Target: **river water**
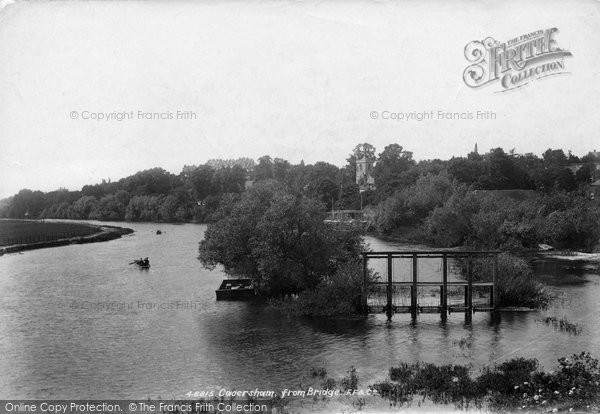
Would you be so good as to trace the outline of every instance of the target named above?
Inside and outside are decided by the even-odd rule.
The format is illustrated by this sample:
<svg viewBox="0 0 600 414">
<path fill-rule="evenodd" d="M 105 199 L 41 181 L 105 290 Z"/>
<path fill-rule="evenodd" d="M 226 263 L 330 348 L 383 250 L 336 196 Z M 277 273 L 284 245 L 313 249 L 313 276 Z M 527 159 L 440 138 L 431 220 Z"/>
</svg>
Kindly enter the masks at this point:
<svg viewBox="0 0 600 414">
<path fill-rule="evenodd" d="M 533 264 L 538 277 L 557 298 L 547 311 L 502 313 L 499 322 L 486 313 L 476 313 L 468 324 L 462 314 L 451 314 L 444 325 L 436 314 L 421 314 L 413 325 L 409 315 L 395 315 L 390 324 L 383 315 L 372 315 L 361 321 L 327 320 L 314 321 L 286 317 L 269 311 L 257 304 L 241 302 L 216 302 L 214 291 L 225 276 L 220 270 L 204 270 L 197 258 L 197 248 L 206 226 L 190 224 L 178 225 L 135 223 L 113 223 L 135 229 L 135 233 L 115 241 L 41 249 L 0 257 L 0 398 L 133 398 L 180 397 L 190 391 L 229 389 L 277 389 L 297 387 L 309 367 L 325 367 L 332 378 L 342 378 L 350 366 L 356 366 L 362 387 L 385 377 L 390 366 L 401 361 L 471 364 L 475 369 L 516 356 L 536 357 L 545 368 L 552 369 L 559 357 L 587 351 L 600 358 L 600 274 L 590 263 L 565 260 L 535 260 Z M 582 330 L 578 335 L 555 329 L 540 320 L 547 316 L 566 318 Z M 416 247 L 367 238 L 372 247 L 379 250 L 408 249 Z M 153 267 L 142 271 L 128 262 L 149 255 Z M 159 227 L 163 235 L 154 234 Z"/>
</svg>

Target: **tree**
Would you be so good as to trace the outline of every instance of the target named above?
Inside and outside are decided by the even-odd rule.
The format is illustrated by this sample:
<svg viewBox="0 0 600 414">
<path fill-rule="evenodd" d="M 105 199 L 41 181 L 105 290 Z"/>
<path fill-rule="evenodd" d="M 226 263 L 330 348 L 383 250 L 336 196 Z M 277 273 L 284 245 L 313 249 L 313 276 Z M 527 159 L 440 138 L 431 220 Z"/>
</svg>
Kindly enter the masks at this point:
<svg viewBox="0 0 600 414">
<path fill-rule="evenodd" d="M 567 157 L 562 149 L 554 150 L 548 149 L 543 153 L 543 157 L 544 163 L 548 166 L 564 166 L 568 161 Z"/>
<path fill-rule="evenodd" d="M 141 171 L 133 175 L 124 179 L 121 184 L 125 190 L 132 194 L 137 195 L 168 194 L 172 188 L 182 185 L 180 178 L 172 174 L 161 168 L 152 168 L 152 169 Z"/>
<path fill-rule="evenodd" d="M 313 190 L 313 197 L 321 202 L 325 205 L 327 210 L 331 210 L 335 204 L 335 200 L 339 198 L 339 194 L 340 190 L 337 184 L 328 178 L 324 178 L 316 183 L 314 183 Z"/>
<path fill-rule="evenodd" d="M 407 184 L 403 179 L 403 173 L 407 171 L 415 165 L 412 152 L 406 151 L 398 144 L 393 143 L 385 147 L 383 152 L 379 154 L 375 167 L 373 168 L 372 175 L 375 180 L 375 187 L 376 187 L 381 199 L 389 196 L 399 189 Z"/>
<path fill-rule="evenodd" d="M 291 164 L 286 160 L 279 158 L 275 158 L 273 162 L 273 169 L 272 167 L 273 174 L 273 178 L 281 182 L 285 182 L 287 175 L 291 168 Z"/>
<path fill-rule="evenodd" d="M 574 175 L 570 169 L 557 165 L 552 165 L 552 166 L 541 169 L 534 172 L 533 178 L 536 188 L 546 192 L 565 191 L 569 192 L 575 190 L 577 186 Z"/>
<path fill-rule="evenodd" d="M 597 168 L 594 163 L 590 162 L 583 164 L 581 168 L 576 172 L 575 177 L 576 181 L 583 183 L 590 183 L 593 179 L 595 177 Z"/>
<path fill-rule="evenodd" d="M 303 187 L 303 193 L 310 198 L 318 200 L 325 204 L 327 209 L 330 210 L 335 202 L 340 196 L 340 187 L 338 183 L 339 169 L 337 166 L 324 162 L 318 162 L 313 165 L 305 166 L 306 172 L 304 177 L 306 183 Z"/>
<path fill-rule="evenodd" d="M 232 167 L 227 167 L 216 170 L 213 176 L 211 184 L 213 189 L 213 195 L 217 195 L 227 193 L 239 193 L 243 191 L 245 187 L 246 175 L 246 171 L 236 164 Z"/>
<path fill-rule="evenodd" d="M 581 162 L 587 163 L 588 162 L 600 162 L 600 153 L 596 151 L 592 151 L 594 152 L 590 152 L 581 158 Z"/>
<path fill-rule="evenodd" d="M 69 209 L 69 219 L 86 219 L 90 218 L 91 212 L 95 210 L 98 204 L 98 200 L 93 196 L 83 196 L 73 203 Z"/>
<path fill-rule="evenodd" d="M 473 158 L 453 157 L 448 163 L 448 173 L 460 182 L 470 185 L 478 182 L 486 172 L 486 165 L 480 155 L 478 159 Z"/>
<path fill-rule="evenodd" d="M 347 159 L 349 170 L 353 178 L 353 180 L 356 175 L 356 161 L 359 159 L 366 158 L 371 161 L 373 161 L 376 159 L 375 152 L 375 147 L 368 143 L 357 144 L 353 151 Z"/>
<path fill-rule="evenodd" d="M 369 160 L 374 160 L 376 159 L 375 152 L 375 147 L 372 145 L 368 143 L 362 143 L 364 144 L 359 144 L 354 148 L 353 153 L 354 157 L 356 157 L 356 159 L 366 158 Z"/>
<path fill-rule="evenodd" d="M 96 184 L 94 185 L 84 185 L 81 190 L 82 195 L 85 196 L 90 196 L 98 198 L 102 198 L 105 194 L 104 190 L 100 184 Z"/>
<path fill-rule="evenodd" d="M 169 222 L 182 222 L 187 220 L 191 216 L 190 211 L 189 204 L 184 201 L 180 198 L 173 194 L 171 194 L 164 198 L 160 206 L 159 211 L 160 216 L 162 220 Z"/>
<path fill-rule="evenodd" d="M 514 159 L 514 152 L 508 154 L 501 148 L 494 148 L 488 153 L 484 155 L 484 160 L 487 164 L 486 173 L 479 181 L 479 188 L 488 189 L 527 189 L 532 187 L 527 172 L 520 168 Z"/>
<path fill-rule="evenodd" d="M 37 218 L 44 208 L 45 202 L 45 195 L 40 191 L 32 191 L 28 189 L 23 189 L 14 196 L 12 204 L 12 212 L 11 216 L 17 218 Z"/>
<path fill-rule="evenodd" d="M 446 175 L 431 175 L 422 176 L 418 179 L 415 185 L 406 190 L 405 195 L 406 199 L 405 204 L 408 208 L 412 217 L 418 221 L 424 220 L 435 207 L 440 207 L 448 200 L 455 190 L 453 184 Z"/>
<path fill-rule="evenodd" d="M 230 167 L 238 166 L 247 171 L 253 171 L 255 166 L 255 162 L 253 159 L 245 157 L 236 159 L 225 159 L 227 160 L 219 159 L 211 159 L 206 162 L 206 166 L 207 165 L 216 170 L 223 168 Z"/>
<path fill-rule="evenodd" d="M 211 269 L 220 263 L 228 274 L 250 276 L 265 295 L 274 296 L 298 292 L 316 287 L 324 278 L 331 276 L 340 265 L 357 258 L 363 247 L 359 232 L 351 229 L 344 230 L 324 224 L 325 207 L 317 201 L 304 196 L 290 193 L 281 184 L 271 181 L 257 184 L 243 194 L 241 200 L 232 206 L 226 206 L 229 212 L 219 215 L 220 219 L 208 225 L 204 240 L 200 243 L 199 258 L 204 266 Z"/>
<path fill-rule="evenodd" d="M 135 196 L 131 198 L 126 208 L 125 219 L 129 221 L 159 221 L 161 217 L 159 210 L 162 204 L 162 196 Z"/>
<path fill-rule="evenodd" d="M 213 193 L 212 181 L 215 170 L 211 167 L 207 165 L 203 165 L 196 168 L 189 173 L 189 178 L 196 197 L 199 200 L 203 200 L 209 195 Z"/>
<path fill-rule="evenodd" d="M 90 212 L 89 217 L 91 219 L 107 221 L 116 221 L 123 220 L 125 215 L 125 211 L 126 207 L 112 194 L 107 194 L 106 196 L 102 197 L 92 211 Z"/>
<path fill-rule="evenodd" d="M 271 157 L 267 155 L 258 158 L 258 164 L 254 169 L 254 179 L 257 181 L 272 179 L 273 177 L 273 161 Z"/>
</svg>

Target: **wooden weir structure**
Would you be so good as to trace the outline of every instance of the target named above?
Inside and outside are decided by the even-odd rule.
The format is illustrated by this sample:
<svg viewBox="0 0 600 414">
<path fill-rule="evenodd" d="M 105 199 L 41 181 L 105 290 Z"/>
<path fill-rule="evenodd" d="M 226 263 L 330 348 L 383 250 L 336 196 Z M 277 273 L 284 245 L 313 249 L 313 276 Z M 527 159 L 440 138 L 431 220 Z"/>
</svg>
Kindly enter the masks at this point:
<svg viewBox="0 0 600 414">
<path fill-rule="evenodd" d="M 410 313 L 414 319 L 420 313 L 440 313 L 444 320 L 451 312 L 464 312 L 468 319 L 473 312 L 493 312 L 497 306 L 497 293 L 496 284 L 498 272 L 498 251 L 440 251 L 395 251 L 363 252 L 363 279 L 362 304 L 366 313 L 385 313 L 390 320 L 394 313 Z M 376 259 L 385 260 L 385 271 L 379 272 L 382 279 L 370 280 L 369 262 Z M 424 270 L 430 274 L 423 275 L 419 268 L 419 262 L 429 261 L 429 269 Z M 431 260 L 439 260 L 437 272 L 431 269 Z M 404 269 L 393 269 L 400 261 L 404 262 Z M 396 280 L 397 273 L 404 273 L 405 280 Z M 400 291 L 407 291 L 406 299 L 397 295 Z M 429 290 L 430 296 L 420 294 L 420 290 Z M 439 280 L 430 280 L 435 278 L 435 273 L 439 273 Z M 475 291 L 478 295 L 478 300 L 474 300 Z M 481 293 L 487 290 L 487 298 Z M 456 291 L 460 293 L 457 302 Z M 454 279 L 449 281 L 449 275 Z M 454 293 L 451 299 L 449 293 Z M 473 274 L 477 268 L 477 275 Z"/>
</svg>

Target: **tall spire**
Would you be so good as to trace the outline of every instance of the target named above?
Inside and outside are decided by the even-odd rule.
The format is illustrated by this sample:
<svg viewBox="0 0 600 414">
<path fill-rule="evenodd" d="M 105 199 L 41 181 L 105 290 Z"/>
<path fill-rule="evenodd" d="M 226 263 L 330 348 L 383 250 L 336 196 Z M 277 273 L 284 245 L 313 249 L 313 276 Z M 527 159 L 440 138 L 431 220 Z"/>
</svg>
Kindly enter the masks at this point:
<svg viewBox="0 0 600 414">
<path fill-rule="evenodd" d="M 477 142 L 475 143 L 474 152 L 476 154 L 478 154 L 478 149 Z"/>
</svg>

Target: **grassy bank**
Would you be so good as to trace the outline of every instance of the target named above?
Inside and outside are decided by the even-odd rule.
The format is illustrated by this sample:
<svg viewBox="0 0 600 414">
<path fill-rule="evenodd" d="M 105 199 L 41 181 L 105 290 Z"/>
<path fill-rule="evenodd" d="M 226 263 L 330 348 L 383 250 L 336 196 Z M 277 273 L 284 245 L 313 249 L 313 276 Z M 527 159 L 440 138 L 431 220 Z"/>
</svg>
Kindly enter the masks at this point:
<svg viewBox="0 0 600 414">
<path fill-rule="evenodd" d="M 79 223 L 49 222 L 30 220 L 0 220 L 0 254 L 40 248 L 60 246 L 64 245 L 96 242 L 112 240 L 133 232 L 131 229 L 112 226 L 101 226 Z"/>
<path fill-rule="evenodd" d="M 85 236 L 100 232 L 99 226 L 95 226 L 77 223 L 53 222 L 49 222 L 34 220 L 0 220 L 0 246 L 5 246 L 19 244 L 25 244 L 45 241 L 49 241 L 72 237 Z"/>
</svg>

